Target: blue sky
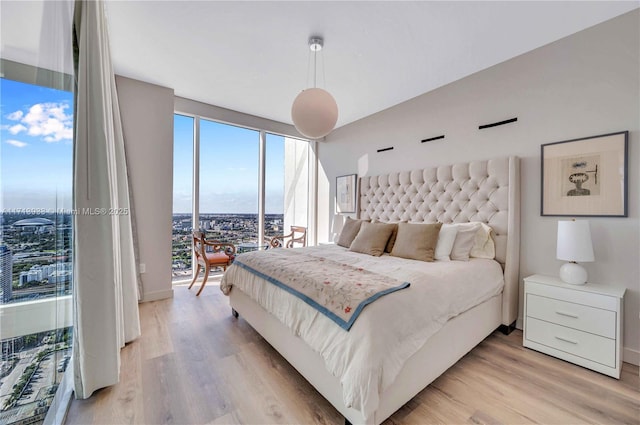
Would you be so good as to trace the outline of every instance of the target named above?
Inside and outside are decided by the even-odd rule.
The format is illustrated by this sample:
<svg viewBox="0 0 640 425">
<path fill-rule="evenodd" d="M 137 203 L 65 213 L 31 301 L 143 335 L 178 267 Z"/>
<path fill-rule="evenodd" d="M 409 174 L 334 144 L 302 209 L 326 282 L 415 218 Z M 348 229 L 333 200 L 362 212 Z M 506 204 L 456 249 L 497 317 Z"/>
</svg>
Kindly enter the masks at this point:
<svg viewBox="0 0 640 425">
<path fill-rule="evenodd" d="M 13 81 L 2 78 L 0 82 L 0 208 L 4 210 L 24 208 L 71 208 L 72 170 L 73 93 Z"/>
<path fill-rule="evenodd" d="M 243 128 L 201 119 L 200 140 L 200 213 L 257 213 L 258 198 L 259 132 Z M 174 213 L 191 213 L 192 191 L 193 118 L 175 114 L 174 123 Z M 265 207 L 267 214 L 282 214 L 284 207 L 284 137 L 267 133 Z"/>
<path fill-rule="evenodd" d="M 0 190 L 0 209 L 7 210 L 31 208 L 50 209 L 71 209 L 73 148 L 72 143 L 73 121 L 73 97 L 72 93 L 0 78 Z M 201 119 L 200 172 L 200 213 L 257 213 L 259 132 Z M 176 115 L 174 121 L 174 212 L 191 212 L 193 118 Z M 284 195 L 284 137 L 267 134 L 266 213 L 283 213 Z"/>
</svg>

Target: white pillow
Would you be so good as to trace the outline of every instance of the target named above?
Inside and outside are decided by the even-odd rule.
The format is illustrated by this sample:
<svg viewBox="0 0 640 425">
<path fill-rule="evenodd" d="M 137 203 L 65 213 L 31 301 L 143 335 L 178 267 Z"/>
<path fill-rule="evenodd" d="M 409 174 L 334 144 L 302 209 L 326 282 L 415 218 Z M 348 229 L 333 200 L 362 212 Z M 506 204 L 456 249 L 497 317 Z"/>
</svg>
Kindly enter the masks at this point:
<svg viewBox="0 0 640 425">
<path fill-rule="evenodd" d="M 435 250 L 434 256 L 435 260 L 446 261 L 451 261 L 450 256 L 456 237 L 458 229 L 457 225 L 449 224 L 443 224 L 439 232 L 437 244 Z"/>
<path fill-rule="evenodd" d="M 467 228 L 459 227 L 457 232 L 456 237 L 450 256 L 451 260 L 469 261 L 469 255 L 475 241 L 475 236 L 477 229 L 481 226 L 477 225 L 477 227 L 471 227 Z"/>
<path fill-rule="evenodd" d="M 491 236 L 492 228 L 486 224 L 481 222 L 470 222 L 468 223 L 457 223 L 454 224 L 460 228 L 469 228 L 480 225 L 477 232 L 473 247 L 470 253 L 470 257 L 477 258 L 495 259 L 495 244 Z"/>
</svg>

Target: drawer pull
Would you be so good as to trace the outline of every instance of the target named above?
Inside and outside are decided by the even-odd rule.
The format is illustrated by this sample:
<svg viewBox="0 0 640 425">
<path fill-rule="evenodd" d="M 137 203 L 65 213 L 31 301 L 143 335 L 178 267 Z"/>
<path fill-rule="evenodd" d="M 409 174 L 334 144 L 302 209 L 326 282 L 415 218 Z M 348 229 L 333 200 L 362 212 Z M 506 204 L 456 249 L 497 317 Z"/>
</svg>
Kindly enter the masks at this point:
<svg viewBox="0 0 640 425">
<path fill-rule="evenodd" d="M 555 336 L 556 339 L 573 344 L 578 344 L 578 342 L 573 340 L 568 339 L 563 337 L 557 336 Z"/>
<path fill-rule="evenodd" d="M 580 316 L 573 314 L 560 311 L 556 311 L 556 313 L 560 315 L 569 317 L 578 319 L 579 317 Z"/>
</svg>

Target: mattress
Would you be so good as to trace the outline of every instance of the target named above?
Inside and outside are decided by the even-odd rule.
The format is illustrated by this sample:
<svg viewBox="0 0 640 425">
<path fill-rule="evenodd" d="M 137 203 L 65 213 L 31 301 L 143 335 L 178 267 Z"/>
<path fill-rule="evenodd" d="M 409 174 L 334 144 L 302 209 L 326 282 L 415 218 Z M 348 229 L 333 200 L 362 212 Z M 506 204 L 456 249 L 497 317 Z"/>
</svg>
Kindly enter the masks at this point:
<svg viewBox="0 0 640 425">
<path fill-rule="evenodd" d="M 495 260 L 473 259 L 469 261 L 437 261 L 430 263 L 387 256 L 376 257 L 352 252 L 335 244 L 316 247 L 302 248 L 317 256 L 348 264 L 411 283 L 410 287 L 387 295 L 368 305 L 348 332 L 298 298 L 275 285 L 233 264 L 222 278 L 220 289 L 226 293 L 237 287 L 278 319 L 322 357 L 329 373 L 339 378 L 342 386 L 344 404 L 369 415 L 378 408 L 380 395 L 396 378 L 405 361 L 424 345 L 448 320 L 500 293 L 504 285 L 502 268 Z"/>
</svg>

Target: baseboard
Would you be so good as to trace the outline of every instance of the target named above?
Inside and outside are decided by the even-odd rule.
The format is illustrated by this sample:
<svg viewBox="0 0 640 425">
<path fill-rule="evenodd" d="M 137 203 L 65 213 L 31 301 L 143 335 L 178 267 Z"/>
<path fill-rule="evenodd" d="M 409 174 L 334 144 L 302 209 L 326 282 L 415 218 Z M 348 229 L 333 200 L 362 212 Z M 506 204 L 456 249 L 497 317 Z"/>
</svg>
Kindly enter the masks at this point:
<svg viewBox="0 0 640 425">
<path fill-rule="evenodd" d="M 640 366 L 640 351 L 632 349 L 627 347 L 623 347 L 623 361 L 637 366 Z"/>
<path fill-rule="evenodd" d="M 157 291 L 145 292 L 143 298 L 140 302 L 147 302 L 165 299 L 172 298 L 173 298 L 173 290 L 171 287 L 170 289 Z"/>
</svg>

